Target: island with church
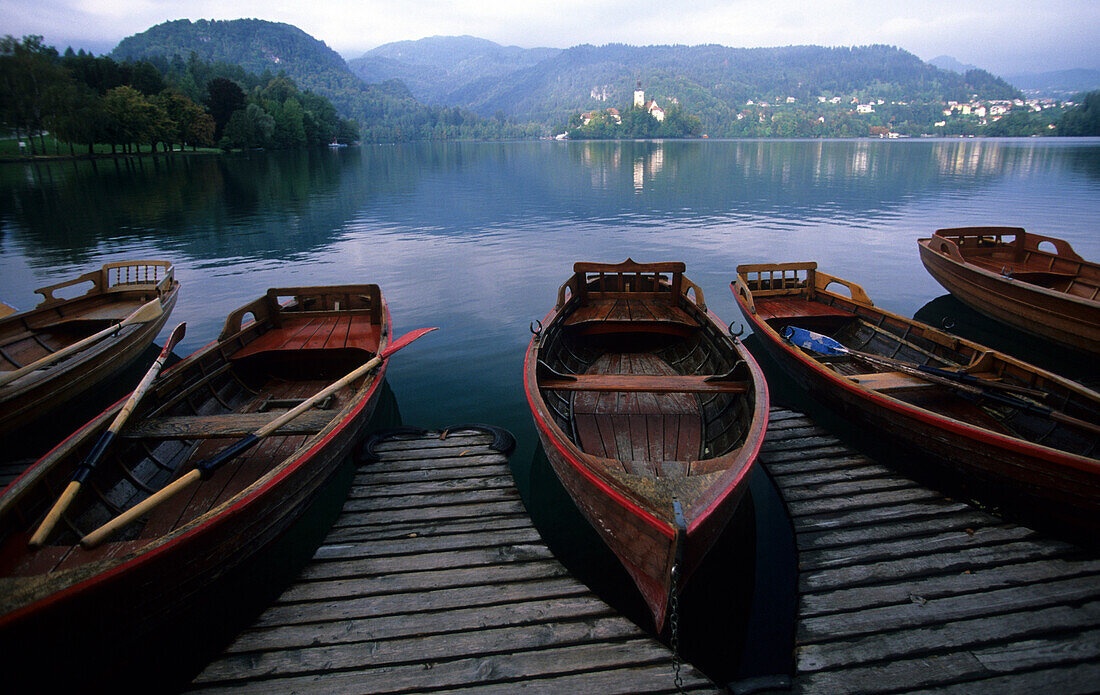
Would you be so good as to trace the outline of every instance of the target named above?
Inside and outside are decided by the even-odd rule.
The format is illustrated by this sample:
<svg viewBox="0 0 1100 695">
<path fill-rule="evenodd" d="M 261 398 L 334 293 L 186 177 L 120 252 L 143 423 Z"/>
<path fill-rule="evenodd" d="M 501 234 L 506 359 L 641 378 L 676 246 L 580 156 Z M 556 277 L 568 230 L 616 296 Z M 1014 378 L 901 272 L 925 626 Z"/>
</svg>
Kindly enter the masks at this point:
<svg viewBox="0 0 1100 695">
<path fill-rule="evenodd" d="M 656 98 L 648 99 L 639 80 L 634 91 L 632 105 L 622 108 L 610 107 L 600 110 L 573 113 L 563 131 L 556 135 L 556 139 L 635 139 L 704 137 L 702 121 L 698 116 L 685 114 L 676 97 L 667 97 L 667 108 L 660 107 Z"/>
</svg>

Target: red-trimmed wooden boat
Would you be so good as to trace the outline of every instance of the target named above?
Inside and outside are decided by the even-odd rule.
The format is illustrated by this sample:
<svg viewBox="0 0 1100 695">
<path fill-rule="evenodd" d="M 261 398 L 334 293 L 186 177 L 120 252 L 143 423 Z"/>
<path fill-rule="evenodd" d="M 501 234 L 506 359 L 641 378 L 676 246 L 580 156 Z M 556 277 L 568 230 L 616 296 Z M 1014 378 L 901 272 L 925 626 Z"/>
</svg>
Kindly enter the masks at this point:
<svg viewBox="0 0 1100 695">
<path fill-rule="evenodd" d="M 202 601 L 219 591 L 219 583 L 278 541 L 321 494 L 364 433 L 382 388 L 386 364 L 346 385 L 186 490 L 166 501 L 95 549 L 82 548 L 79 539 L 201 463 L 205 462 L 374 357 L 390 343 L 388 310 L 376 284 L 276 289 L 229 314 L 219 338 L 163 373 L 138 405 L 43 547 L 29 549 L 29 538 L 121 406 L 121 402 L 77 431 L 10 485 L 0 497 L 0 651 L 9 667 L 27 671 L 23 683 L 71 678 L 82 684 L 125 685 L 131 667 L 168 662 L 178 658 L 155 635 L 195 619 L 214 633 L 223 615 L 202 609 Z"/>
<path fill-rule="evenodd" d="M 179 288 L 172 264 L 166 261 L 125 261 L 111 263 L 75 278 L 35 290 L 44 298 L 34 309 L 5 316 L 0 321 L 0 377 L 31 365 L 122 322 L 152 300 L 159 299 L 160 309 L 153 318 L 129 324 L 60 359 L 0 385 L 0 436 L 40 421 L 50 413 L 112 377 L 139 358 L 160 332 L 176 302 Z M 90 286 L 84 294 L 68 299 L 54 295 L 65 288 L 81 288 Z"/>
<path fill-rule="evenodd" d="M 915 452 L 923 462 L 933 462 L 978 498 L 994 499 L 1086 539 L 1100 530 L 1100 394 L 1071 381 L 975 343 L 875 307 L 859 285 L 818 271 L 814 262 L 800 263 L 740 265 L 732 287 L 742 312 L 769 354 L 813 399 L 900 452 Z M 783 336 L 791 326 L 822 334 L 842 345 L 847 354 L 828 356 L 795 345 Z"/>
<path fill-rule="evenodd" d="M 730 520 L 747 489 L 749 475 L 765 433 L 769 402 L 764 376 L 748 351 L 724 330 L 706 308 L 702 291 L 683 275 L 684 263 L 639 264 L 629 259 L 621 264 L 576 263 L 573 276 L 559 289 L 557 304 L 527 348 L 524 385 L 541 443 L 556 474 L 581 511 L 629 573 L 649 607 L 658 630 L 665 624 L 671 591 L 678 592 Z M 673 586 L 673 565 L 678 565 L 678 582 Z"/>
<path fill-rule="evenodd" d="M 932 237 L 918 240 L 921 260 L 930 274 L 955 297 L 978 312 L 1018 329 L 1078 350 L 1100 355 L 1100 264 L 1083 260 L 1065 240 L 1025 232 L 1021 227 L 968 227 L 937 230 Z"/>
</svg>

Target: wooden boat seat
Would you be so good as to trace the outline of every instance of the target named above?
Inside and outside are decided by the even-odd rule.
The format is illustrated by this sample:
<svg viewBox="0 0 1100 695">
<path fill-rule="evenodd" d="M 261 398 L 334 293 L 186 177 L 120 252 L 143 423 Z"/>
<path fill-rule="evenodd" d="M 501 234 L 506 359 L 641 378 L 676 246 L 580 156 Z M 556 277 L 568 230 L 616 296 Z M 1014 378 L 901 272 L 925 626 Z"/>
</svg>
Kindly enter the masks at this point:
<svg viewBox="0 0 1100 695">
<path fill-rule="evenodd" d="M 569 317 L 562 323 L 566 326 L 583 326 L 590 330 L 595 329 L 602 331 L 643 331 L 662 326 L 677 325 L 695 327 L 699 324 L 684 310 L 669 303 L 667 299 L 660 299 L 655 292 L 652 298 L 641 297 L 621 298 L 589 298 L 587 302 L 573 311 Z"/>
<path fill-rule="evenodd" d="M 135 299 L 108 303 L 74 314 L 60 317 L 42 324 L 34 326 L 34 330 L 40 331 L 67 326 L 91 324 L 95 326 L 102 324 L 103 327 L 122 321 L 142 306 L 145 302 Z"/>
<path fill-rule="evenodd" d="M 371 321 L 368 315 L 350 316 L 321 315 L 317 316 L 299 316 L 284 318 L 282 326 L 263 334 L 233 354 L 231 358 L 235 360 L 265 352 L 307 350 L 328 350 L 342 348 L 357 349 L 376 354 L 381 338 L 379 326 Z"/>
<path fill-rule="evenodd" d="M 743 393 L 749 390 L 745 382 L 726 380 L 707 380 L 716 378 L 708 375 L 659 375 L 637 374 L 583 374 L 571 379 L 548 379 L 540 382 L 540 388 L 563 391 L 621 392 L 668 393 Z"/>
<path fill-rule="evenodd" d="M 251 433 L 285 413 L 285 411 L 270 412 L 232 413 L 216 415 L 174 416 L 147 419 L 123 429 L 119 436 L 130 439 L 143 438 L 166 439 L 204 439 L 241 437 Z M 305 412 L 276 430 L 276 435 L 315 434 L 325 427 L 332 419 L 334 411 L 317 410 Z"/>
<path fill-rule="evenodd" d="M 894 390 L 936 386 L 932 382 L 904 373 L 896 372 L 885 372 L 849 375 L 849 379 L 856 383 L 877 391 L 884 392 Z"/>
<path fill-rule="evenodd" d="M 757 315 L 765 320 L 784 318 L 824 317 L 831 318 L 853 318 L 855 314 L 845 309 L 801 298 L 788 296 L 779 296 L 774 298 L 764 297 L 754 298 L 754 303 Z"/>
</svg>

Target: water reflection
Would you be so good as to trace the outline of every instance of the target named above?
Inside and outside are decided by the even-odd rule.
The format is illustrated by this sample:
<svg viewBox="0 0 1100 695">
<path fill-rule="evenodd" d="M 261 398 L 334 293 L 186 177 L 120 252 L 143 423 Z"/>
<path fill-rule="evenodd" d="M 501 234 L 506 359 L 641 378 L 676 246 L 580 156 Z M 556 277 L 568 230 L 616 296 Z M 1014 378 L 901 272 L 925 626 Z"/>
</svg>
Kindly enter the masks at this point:
<svg viewBox="0 0 1100 695">
<path fill-rule="evenodd" d="M 444 391 L 468 421 L 486 409 L 475 393 L 486 390 L 523 410 L 516 386 L 503 375 L 517 373 L 529 321 L 545 315 L 554 292 L 575 260 L 682 259 L 720 317 L 736 317 L 727 287 L 738 263 L 816 259 L 825 271 L 862 283 L 878 304 L 908 316 L 941 291 L 917 260 L 915 239 L 943 226 L 1008 223 L 1067 239 L 1086 257 L 1100 258 L 1100 240 L 1094 232 L 1099 186 L 1100 140 L 727 141 L 427 143 L 317 151 L 0 165 L 0 299 L 27 309 L 34 302 L 32 288 L 91 265 L 129 255 L 173 259 L 185 288 L 176 314 L 190 322 L 187 349 L 212 340 L 225 313 L 272 285 L 378 281 L 391 301 L 397 326 L 440 325 L 446 330 L 434 341 L 450 360 L 464 360 L 458 369 L 412 355 L 408 381 L 425 399 L 412 398 L 412 414 L 434 418 L 424 425 L 449 425 L 428 394 Z"/>
</svg>

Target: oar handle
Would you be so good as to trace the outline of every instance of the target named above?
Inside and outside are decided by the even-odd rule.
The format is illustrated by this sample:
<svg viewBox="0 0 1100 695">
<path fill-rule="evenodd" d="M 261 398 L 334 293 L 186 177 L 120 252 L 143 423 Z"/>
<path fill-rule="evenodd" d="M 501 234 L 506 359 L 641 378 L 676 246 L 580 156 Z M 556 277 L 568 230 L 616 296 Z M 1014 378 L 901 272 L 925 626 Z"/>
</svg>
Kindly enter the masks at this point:
<svg viewBox="0 0 1100 695">
<path fill-rule="evenodd" d="M 40 547 L 55 527 L 65 509 L 69 506 L 80 489 L 81 483 L 75 480 L 70 482 L 53 506 L 30 540 L 29 545 L 33 548 Z"/>
<path fill-rule="evenodd" d="M 55 527 L 61 515 L 72 502 L 84 481 L 96 467 L 137 404 L 148 390 L 174 348 L 184 336 L 187 324 L 183 322 L 176 326 L 158 356 L 107 429 L 100 437 L 93 448 L 73 474 L 72 481 L 39 526 L 29 543 L 32 548 L 40 547 Z"/>
<path fill-rule="evenodd" d="M 136 505 L 82 538 L 80 542 L 81 546 L 87 549 L 96 547 L 119 529 L 136 520 L 146 513 L 200 479 L 202 475 L 200 469 L 193 469 Z"/>
<path fill-rule="evenodd" d="M 209 476 L 213 470 L 255 444 L 261 439 L 304 412 L 316 402 L 369 372 L 392 354 L 436 328 L 416 329 L 395 341 L 373 358 L 336 382 L 323 389 L 283 415 L 239 440 L 209 459 L 199 463 L 194 469 L 81 539 L 81 545 L 86 548 L 95 547 L 118 529 L 135 520 L 192 483 Z"/>
</svg>

